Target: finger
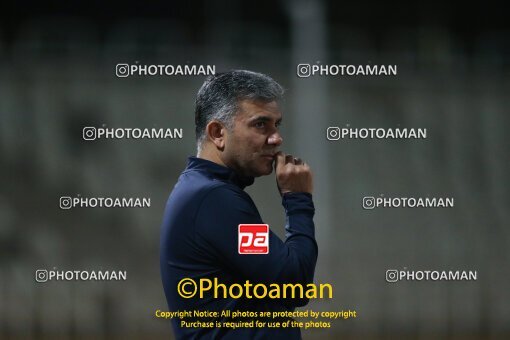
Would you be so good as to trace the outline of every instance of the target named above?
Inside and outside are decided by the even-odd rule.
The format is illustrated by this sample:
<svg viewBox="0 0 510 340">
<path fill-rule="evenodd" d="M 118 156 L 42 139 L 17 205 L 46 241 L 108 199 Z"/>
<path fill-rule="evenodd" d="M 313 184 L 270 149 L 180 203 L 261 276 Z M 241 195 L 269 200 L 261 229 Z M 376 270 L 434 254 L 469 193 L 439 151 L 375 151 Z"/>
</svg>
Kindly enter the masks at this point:
<svg viewBox="0 0 510 340">
<path fill-rule="evenodd" d="M 292 165 L 294 162 L 294 157 L 291 155 L 286 155 L 285 158 L 285 164 L 291 163 Z"/>
<path fill-rule="evenodd" d="M 301 160 L 303 159 L 298 158 L 294 158 L 294 164 L 299 165 L 301 165 L 305 163 Z"/>
<path fill-rule="evenodd" d="M 275 161 L 274 163 L 275 171 L 280 167 L 284 165 L 285 163 L 286 156 L 285 155 L 283 152 L 279 151 L 280 152 L 276 153 Z"/>
</svg>

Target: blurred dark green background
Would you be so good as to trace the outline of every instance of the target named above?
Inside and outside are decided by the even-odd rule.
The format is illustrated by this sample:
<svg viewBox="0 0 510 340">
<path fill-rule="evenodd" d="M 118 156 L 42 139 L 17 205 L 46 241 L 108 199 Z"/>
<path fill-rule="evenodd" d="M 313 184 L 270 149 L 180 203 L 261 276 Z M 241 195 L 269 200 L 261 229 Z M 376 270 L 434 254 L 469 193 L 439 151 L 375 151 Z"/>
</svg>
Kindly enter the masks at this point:
<svg viewBox="0 0 510 340">
<path fill-rule="evenodd" d="M 0 19 L 0 339 L 171 338 L 170 322 L 153 317 L 156 309 L 167 310 L 159 273 L 159 230 L 165 202 L 189 155 L 194 155 L 194 97 L 204 78 L 200 76 L 147 76 L 116 78 L 116 63 L 216 65 L 216 71 L 242 68 L 269 74 L 286 88 L 283 150 L 300 156 L 311 165 L 315 176 L 316 232 L 320 249 L 315 281 L 334 284 L 334 300 L 312 301 L 306 308 L 325 311 L 355 309 L 359 318 L 333 322 L 331 329 L 303 331 L 304 339 L 497 339 L 510 337 L 510 231 L 509 227 L 510 25 L 502 8 L 484 5 L 396 5 L 323 1 L 264 1 L 240 3 L 215 1 L 106 4 L 102 2 L 7 5 Z M 184 129 L 183 140 L 103 140 L 88 142 L 82 139 L 83 126 L 110 127 L 167 127 Z M 301 64 L 398 64 L 397 77 L 296 77 L 296 65 Z M 327 126 L 427 128 L 426 140 L 326 140 Z M 150 209 L 58 209 L 60 195 L 152 197 Z M 455 197 L 454 209 L 361 209 L 362 196 L 380 196 Z M 385 282 L 385 270 L 405 268 L 417 270 L 478 270 L 477 282 Z M 248 189 L 267 224 L 282 237 L 284 214 L 272 175 Z M 56 268 L 60 270 L 127 270 L 126 282 L 34 282 L 35 270 Z"/>
</svg>

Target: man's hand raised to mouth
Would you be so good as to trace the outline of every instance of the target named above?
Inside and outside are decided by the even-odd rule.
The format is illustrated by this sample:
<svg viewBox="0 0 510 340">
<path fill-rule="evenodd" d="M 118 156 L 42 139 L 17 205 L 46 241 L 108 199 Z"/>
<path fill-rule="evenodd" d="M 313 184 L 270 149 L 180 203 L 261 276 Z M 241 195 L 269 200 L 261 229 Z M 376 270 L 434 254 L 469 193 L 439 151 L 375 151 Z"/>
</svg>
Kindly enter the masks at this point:
<svg viewBox="0 0 510 340">
<path fill-rule="evenodd" d="M 282 152 L 278 152 L 275 157 L 275 171 L 277 184 L 281 195 L 291 192 L 304 192 L 312 194 L 313 188 L 313 176 L 310 167 L 299 158 L 296 158 L 291 155 L 287 155 Z"/>
</svg>

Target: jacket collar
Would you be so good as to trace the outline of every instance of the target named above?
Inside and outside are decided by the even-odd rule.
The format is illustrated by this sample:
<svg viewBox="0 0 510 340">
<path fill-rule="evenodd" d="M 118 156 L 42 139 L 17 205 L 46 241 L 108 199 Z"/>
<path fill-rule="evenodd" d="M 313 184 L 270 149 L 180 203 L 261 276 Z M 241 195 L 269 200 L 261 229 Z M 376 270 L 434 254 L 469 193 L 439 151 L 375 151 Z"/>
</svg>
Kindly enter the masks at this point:
<svg viewBox="0 0 510 340">
<path fill-rule="evenodd" d="M 188 157 L 188 163 L 185 171 L 192 170 L 205 171 L 213 178 L 229 182 L 243 189 L 248 186 L 252 185 L 254 182 L 254 177 L 243 177 L 235 173 L 234 170 L 211 161 L 193 156 Z"/>
</svg>

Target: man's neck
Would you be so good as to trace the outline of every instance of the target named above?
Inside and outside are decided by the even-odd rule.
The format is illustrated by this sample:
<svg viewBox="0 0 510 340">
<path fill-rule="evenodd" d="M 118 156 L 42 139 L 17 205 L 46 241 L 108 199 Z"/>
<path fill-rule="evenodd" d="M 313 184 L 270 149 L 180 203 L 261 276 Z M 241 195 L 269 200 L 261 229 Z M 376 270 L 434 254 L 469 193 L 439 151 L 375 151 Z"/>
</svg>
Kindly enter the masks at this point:
<svg viewBox="0 0 510 340">
<path fill-rule="evenodd" d="M 210 148 L 205 147 L 198 151 L 198 152 L 196 157 L 210 161 L 226 167 L 226 165 L 221 159 L 216 151 L 217 150 L 210 150 Z"/>
</svg>

